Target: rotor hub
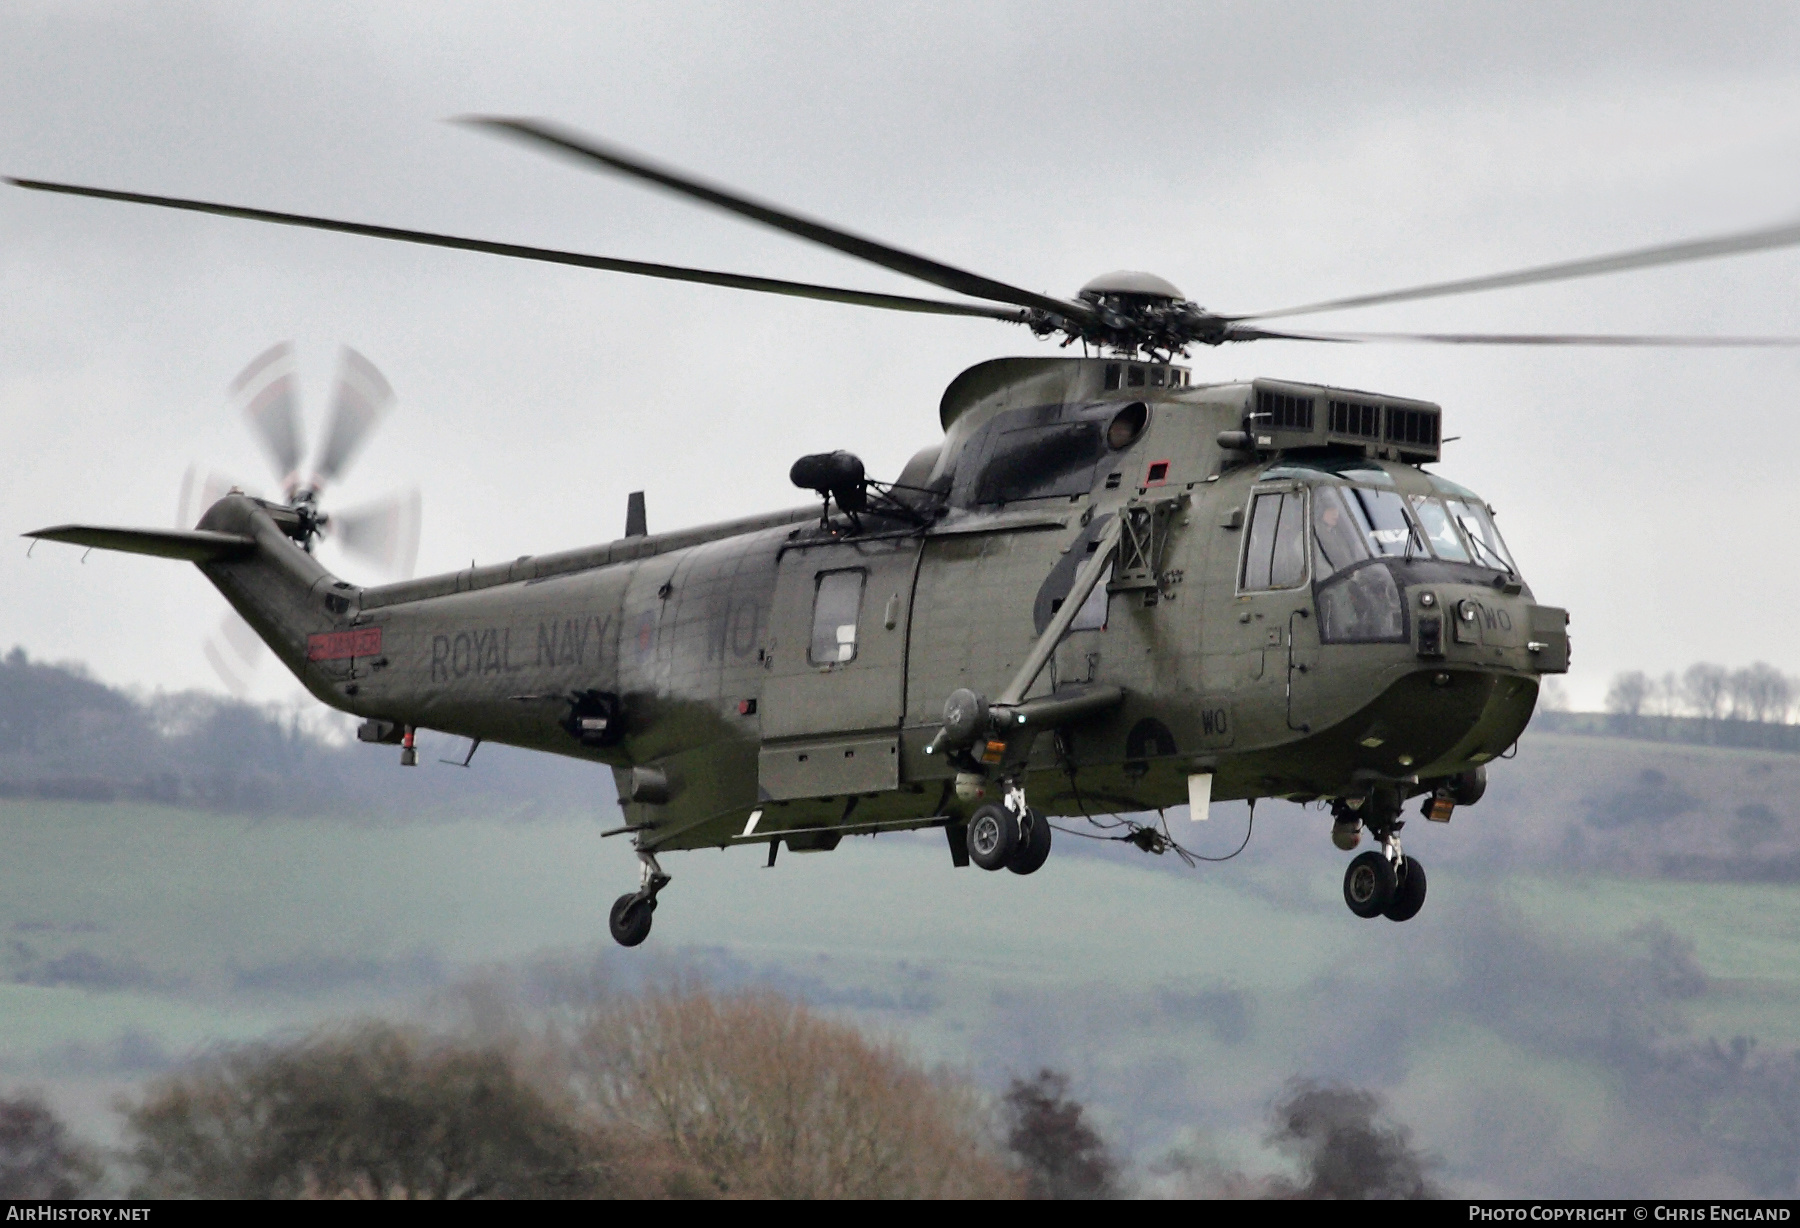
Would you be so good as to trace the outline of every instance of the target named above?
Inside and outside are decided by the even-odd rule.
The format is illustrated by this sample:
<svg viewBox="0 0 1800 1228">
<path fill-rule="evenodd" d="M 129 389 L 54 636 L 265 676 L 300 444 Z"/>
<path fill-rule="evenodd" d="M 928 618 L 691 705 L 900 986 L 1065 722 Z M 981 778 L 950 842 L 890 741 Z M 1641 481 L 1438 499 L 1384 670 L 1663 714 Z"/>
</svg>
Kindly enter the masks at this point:
<svg viewBox="0 0 1800 1228">
<path fill-rule="evenodd" d="M 1185 301 L 1185 295 L 1169 281 L 1150 273 L 1138 271 L 1119 270 L 1093 278 L 1080 289 L 1078 297 L 1094 303 L 1112 297 L 1173 301 Z"/>
<path fill-rule="evenodd" d="M 1091 279 L 1078 293 L 1076 301 L 1092 311 L 1084 318 L 1049 312 L 1032 312 L 1026 323 L 1040 336 L 1062 334 L 1065 345 L 1076 341 L 1125 354 L 1143 352 L 1171 357 L 1182 354 L 1193 344 L 1218 345 L 1229 338 L 1229 322 L 1186 299 L 1176 286 L 1159 276 L 1141 271 L 1119 270 Z"/>
</svg>

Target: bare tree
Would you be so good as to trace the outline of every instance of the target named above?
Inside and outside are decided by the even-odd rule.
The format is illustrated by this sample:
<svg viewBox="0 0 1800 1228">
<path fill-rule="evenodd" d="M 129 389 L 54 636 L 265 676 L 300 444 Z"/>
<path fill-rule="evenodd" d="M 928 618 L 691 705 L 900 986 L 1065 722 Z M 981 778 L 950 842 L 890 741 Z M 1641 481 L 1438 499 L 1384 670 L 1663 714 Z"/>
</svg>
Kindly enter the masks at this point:
<svg viewBox="0 0 1800 1228">
<path fill-rule="evenodd" d="M 103 1173 L 93 1149 L 73 1138 L 40 1096 L 29 1095 L 0 1099 L 0 1200 L 74 1199 L 90 1196 Z"/>
<path fill-rule="evenodd" d="M 1653 691 L 1653 683 L 1643 671 L 1632 671 L 1616 674 L 1605 698 L 1606 710 L 1616 714 L 1633 717 L 1639 716 Z"/>
<path fill-rule="evenodd" d="M 1791 685 L 1787 677 L 1765 662 L 1757 662 L 1732 674 L 1729 681 L 1734 717 L 1753 721 L 1785 723 L 1793 702 Z"/>
<path fill-rule="evenodd" d="M 1694 715 L 1708 719 L 1719 719 L 1724 713 L 1728 690 L 1728 673 L 1722 666 L 1702 662 L 1690 666 L 1682 676 L 1682 692 L 1687 706 Z"/>
<path fill-rule="evenodd" d="M 664 1146 L 677 1164 L 670 1178 L 677 1193 L 685 1180 L 700 1183 L 695 1193 L 784 1198 L 990 1197 L 1015 1195 L 1017 1186 L 985 1137 L 982 1109 L 965 1085 L 926 1073 L 889 1046 L 873 1044 L 852 1027 L 824 1020 L 799 1005 L 769 994 L 721 996 L 677 988 L 608 1003 L 598 1008 L 578 1039 L 573 1058 L 578 1083 L 597 1114 Z"/>
<path fill-rule="evenodd" d="M 1031 1080 L 1015 1078 L 1002 1101 L 1007 1128 L 1007 1145 L 1024 1169 L 1027 1197 L 1039 1199 L 1099 1199 L 1113 1197 L 1118 1193 L 1118 1166 L 1101 1136 L 1085 1119 L 1084 1105 L 1068 1096 L 1069 1081 L 1066 1075 L 1044 1068 Z"/>
<path fill-rule="evenodd" d="M 1409 1129 L 1380 1121 L 1380 1101 L 1372 1092 L 1300 1082 L 1291 1085 L 1288 1097 L 1276 1106 L 1269 1143 L 1302 1163 L 1302 1180 L 1277 1179 L 1270 1188 L 1269 1197 L 1308 1199 L 1432 1199 L 1441 1195 L 1426 1177 L 1430 1162 L 1411 1147 Z"/>
<path fill-rule="evenodd" d="M 1648 704 L 1649 711 L 1656 716 L 1673 717 L 1679 715 L 1682 707 L 1682 689 L 1676 675 L 1672 672 L 1665 672 L 1661 678 L 1653 681 Z"/>
<path fill-rule="evenodd" d="M 595 1196 L 616 1190 L 603 1140 L 577 1123 L 572 1113 L 523 1080 L 501 1050 L 463 1048 L 381 1024 L 366 1024 L 344 1033 L 323 1033 L 295 1044 L 250 1046 L 226 1051 L 155 1082 L 142 1102 L 127 1109 L 127 1131 L 141 1179 L 138 1192 L 147 1196 L 235 1198 L 301 1197 L 439 1198 Z"/>
</svg>

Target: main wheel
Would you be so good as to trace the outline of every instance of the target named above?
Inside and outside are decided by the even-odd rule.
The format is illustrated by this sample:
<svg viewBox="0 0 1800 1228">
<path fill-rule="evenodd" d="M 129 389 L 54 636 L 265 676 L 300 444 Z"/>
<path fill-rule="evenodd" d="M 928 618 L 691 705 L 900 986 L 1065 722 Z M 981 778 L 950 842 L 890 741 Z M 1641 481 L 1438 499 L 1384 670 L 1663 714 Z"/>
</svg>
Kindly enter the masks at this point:
<svg viewBox="0 0 1800 1228">
<path fill-rule="evenodd" d="M 1050 853 L 1052 840 L 1052 832 L 1046 816 L 1034 809 L 1028 809 L 1021 823 L 1022 836 L 1006 863 L 1008 869 L 1017 874 L 1024 875 L 1030 874 L 1042 867 Z"/>
<path fill-rule="evenodd" d="M 1010 812 L 998 805 L 989 804 L 979 807 L 969 819 L 967 841 L 970 858 L 975 864 L 988 871 L 998 871 L 1007 864 L 1019 842 L 1019 823 Z"/>
<path fill-rule="evenodd" d="M 622 946 L 631 947 L 641 944 L 649 934 L 656 904 L 654 898 L 641 898 L 635 893 L 620 896 L 612 907 L 609 916 L 609 926 L 612 937 Z"/>
<path fill-rule="evenodd" d="M 1392 865 L 1380 849 L 1365 851 L 1352 860 L 1346 870 L 1344 881 L 1344 898 L 1350 910 L 1358 916 L 1367 919 L 1381 915 L 1393 899 L 1396 888 L 1396 877 Z"/>
<path fill-rule="evenodd" d="M 1382 914 L 1391 920 L 1397 922 L 1409 920 L 1419 912 L 1425 900 L 1427 885 L 1426 876 L 1421 863 L 1414 857 L 1404 855 L 1397 877 L 1397 886 L 1390 902 Z"/>
</svg>

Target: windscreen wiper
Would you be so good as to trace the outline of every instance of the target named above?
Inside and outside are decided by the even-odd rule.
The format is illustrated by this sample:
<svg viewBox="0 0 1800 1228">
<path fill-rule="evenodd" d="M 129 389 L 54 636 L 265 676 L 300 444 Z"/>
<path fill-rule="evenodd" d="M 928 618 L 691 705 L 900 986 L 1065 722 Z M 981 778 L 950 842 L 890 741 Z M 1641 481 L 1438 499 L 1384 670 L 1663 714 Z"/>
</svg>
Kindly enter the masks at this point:
<svg viewBox="0 0 1800 1228">
<path fill-rule="evenodd" d="M 1484 539 L 1481 534 L 1475 531 L 1464 518 L 1458 517 L 1459 521 L 1466 535 L 1479 554 L 1495 561 L 1489 564 L 1511 576 L 1516 576 L 1516 572 Z"/>
</svg>

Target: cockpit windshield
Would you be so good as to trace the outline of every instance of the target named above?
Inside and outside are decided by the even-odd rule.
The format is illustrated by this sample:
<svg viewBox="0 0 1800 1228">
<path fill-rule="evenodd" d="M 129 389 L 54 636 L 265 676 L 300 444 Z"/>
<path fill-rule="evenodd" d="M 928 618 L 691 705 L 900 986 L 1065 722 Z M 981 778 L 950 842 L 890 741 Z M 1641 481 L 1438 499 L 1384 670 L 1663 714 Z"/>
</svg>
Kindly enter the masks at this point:
<svg viewBox="0 0 1800 1228">
<path fill-rule="evenodd" d="M 1319 485 L 1312 488 L 1312 511 L 1314 574 L 1320 581 L 1370 558 L 1394 557 L 1435 558 L 1449 562 L 1468 563 L 1516 574 L 1516 568 L 1486 508 L 1477 499 L 1448 496 L 1402 496 L 1396 492 L 1355 485 Z"/>
<path fill-rule="evenodd" d="M 1430 543 L 1433 553 L 1441 559 L 1459 562 L 1470 562 L 1470 555 L 1451 520 L 1451 515 L 1438 499 L 1427 496 L 1413 496 L 1412 503 L 1414 512 Z"/>
<path fill-rule="evenodd" d="M 1405 496 L 1393 489 L 1360 484 L 1361 473 L 1344 483 L 1316 481 L 1309 483 L 1312 568 L 1321 640 L 1330 643 L 1398 642 L 1409 638 L 1408 617 L 1402 588 L 1415 573 L 1434 580 L 1444 573 L 1434 569 L 1422 573 L 1382 560 L 1430 560 L 1499 570 L 1516 576 L 1516 570 L 1485 505 L 1470 492 L 1433 478 L 1438 494 Z M 1293 495 L 1259 494 L 1258 500 L 1294 499 Z"/>
<path fill-rule="evenodd" d="M 1347 505 L 1371 552 L 1377 556 L 1395 557 L 1425 554 L 1425 547 L 1411 518 L 1407 515 L 1405 498 L 1393 491 L 1354 486 L 1346 488 Z"/>
<path fill-rule="evenodd" d="M 1478 502 L 1452 499 L 1447 502 L 1451 514 L 1468 539 L 1477 563 L 1516 575 L 1516 567 L 1487 509 Z"/>
</svg>

